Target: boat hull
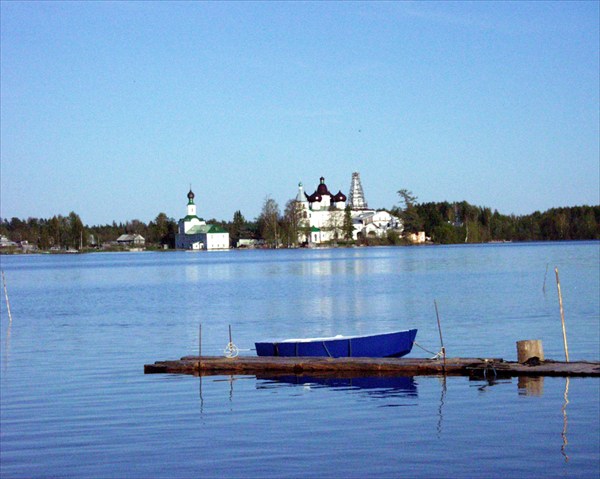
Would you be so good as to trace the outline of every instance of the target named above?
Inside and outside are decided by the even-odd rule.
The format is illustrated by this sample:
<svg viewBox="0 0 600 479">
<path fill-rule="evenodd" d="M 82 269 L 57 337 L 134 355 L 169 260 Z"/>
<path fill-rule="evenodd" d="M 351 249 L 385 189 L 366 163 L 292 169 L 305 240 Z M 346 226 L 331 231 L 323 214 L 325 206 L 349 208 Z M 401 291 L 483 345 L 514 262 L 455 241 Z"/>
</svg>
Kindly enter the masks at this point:
<svg viewBox="0 0 600 479">
<path fill-rule="evenodd" d="M 417 333 L 416 329 L 365 336 L 323 338 L 308 340 L 287 340 L 279 342 L 255 342 L 257 356 L 301 357 L 299 356 L 319 357 L 402 357 L 410 353 Z"/>
</svg>

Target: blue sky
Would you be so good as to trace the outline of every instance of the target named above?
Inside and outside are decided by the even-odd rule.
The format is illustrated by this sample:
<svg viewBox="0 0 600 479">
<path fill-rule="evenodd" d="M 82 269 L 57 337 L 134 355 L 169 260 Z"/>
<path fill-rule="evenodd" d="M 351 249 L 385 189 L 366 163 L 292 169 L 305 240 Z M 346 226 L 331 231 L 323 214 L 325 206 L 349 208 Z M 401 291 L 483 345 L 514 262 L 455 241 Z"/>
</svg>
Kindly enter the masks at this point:
<svg viewBox="0 0 600 479">
<path fill-rule="evenodd" d="M 161 211 L 176 219 L 185 215 L 187 189 L 192 184 L 200 217 L 230 220 L 238 208 L 250 220 L 258 215 L 267 195 L 282 207 L 295 196 L 299 180 L 312 193 L 322 175 L 331 190 L 348 192 L 353 171 L 360 172 L 368 206 L 387 209 L 398 203 L 398 189 L 408 188 L 422 201 L 465 201 L 509 214 L 525 214 L 553 207 L 600 203 L 599 116 L 599 2 L 301 2 L 157 2 L 1 2 L 1 188 L 0 217 L 49 217 L 75 210 L 88 225 L 139 219 L 148 223 Z"/>
</svg>

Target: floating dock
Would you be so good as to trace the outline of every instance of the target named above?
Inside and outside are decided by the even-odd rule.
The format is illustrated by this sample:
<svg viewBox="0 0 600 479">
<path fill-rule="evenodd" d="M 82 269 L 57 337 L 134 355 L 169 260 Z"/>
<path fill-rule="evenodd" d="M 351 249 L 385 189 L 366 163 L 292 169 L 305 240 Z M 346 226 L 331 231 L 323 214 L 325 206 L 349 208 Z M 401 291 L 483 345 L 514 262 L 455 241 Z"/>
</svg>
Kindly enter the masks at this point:
<svg viewBox="0 0 600 479">
<path fill-rule="evenodd" d="M 244 375 L 277 374 L 314 374 L 333 377 L 366 376 L 436 376 L 441 375 L 479 377 L 518 377 L 522 376 L 537 377 L 547 376 L 570 377 L 600 377 L 600 362 L 562 362 L 549 360 L 524 363 L 510 362 L 495 358 L 448 358 L 444 359 L 394 358 L 354 358 L 288 357 L 253 357 L 239 356 L 234 358 L 197 356 L 186 356 L 178 360 L 159 361 L 144 366 L 144 374 L 168 373 L 173 374 L 187 374 L 207 376 L 214 375 Z"/>
</svg>

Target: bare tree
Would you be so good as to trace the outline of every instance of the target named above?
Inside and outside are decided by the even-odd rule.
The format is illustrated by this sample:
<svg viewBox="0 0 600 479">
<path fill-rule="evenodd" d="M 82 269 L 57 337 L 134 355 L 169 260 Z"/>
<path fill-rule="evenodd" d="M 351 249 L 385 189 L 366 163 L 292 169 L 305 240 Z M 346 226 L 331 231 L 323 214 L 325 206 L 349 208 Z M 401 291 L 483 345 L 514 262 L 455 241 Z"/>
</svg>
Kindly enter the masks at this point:
<svg viewBox="0 0 600 479">
<path fill-rule="evenodd" d="M 335 210 L 330 212 L 329 217 L 326 224 L 326 229 L 330 231 L 334 242 L 337 242 L 341 235 L 343 229 L 344 221 L 344 212 L 339 210 Z"/>
<path fill-rule="evenodd" d="M 258 219 L 259 226 L 262 238 L 273 248 L 278 248 L 280 234 L 279 221 L 280 214 L 279 207 L 276 201 L 270 197 L 266 197 L 261 213 Z"/>
<path fill-rule="evenodd" d="M 293 199 L 288 201 L 286 205 L 282 222 L 283 241 L 289 246 L 295 246 L 298 244 L 299 238 L 302 228 L 302 210 L 298 203 L 295 199 Z"/>
</svg>

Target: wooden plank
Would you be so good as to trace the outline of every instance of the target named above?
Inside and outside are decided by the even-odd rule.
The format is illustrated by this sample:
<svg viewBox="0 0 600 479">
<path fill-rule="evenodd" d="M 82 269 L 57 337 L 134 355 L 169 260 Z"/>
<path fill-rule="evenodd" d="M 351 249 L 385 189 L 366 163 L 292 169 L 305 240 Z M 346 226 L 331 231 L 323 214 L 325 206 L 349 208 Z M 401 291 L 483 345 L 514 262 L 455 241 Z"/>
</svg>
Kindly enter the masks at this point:
<svg viewBox="0 0 600 479">
<path fill-rule="evenodd" d="M 267 373 L 307 374 L 356 376 L 379 375 L 413 376 L 444 375 L 444 362 L 440 360 L 405 358 L 329 358 L 303 357 L 238 357 L 234 358 L 187 356 L 179 360 L 155 362 L 144 366 L 145 374 L 166 373 L 205 375 L 253 375 Z M 445 367 L 445 375 L 476 376 L 488 377 L 493 376 L 515 377 L 520 376 L 567 376 L 600 377 L 600 362 L 562 362 L 547 360 L 532 364 L 522 364 L 515 362 L 508 362 L 498 358 L 446 358 Z"/>
</svg>

